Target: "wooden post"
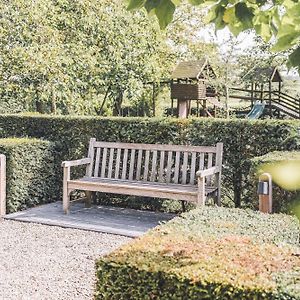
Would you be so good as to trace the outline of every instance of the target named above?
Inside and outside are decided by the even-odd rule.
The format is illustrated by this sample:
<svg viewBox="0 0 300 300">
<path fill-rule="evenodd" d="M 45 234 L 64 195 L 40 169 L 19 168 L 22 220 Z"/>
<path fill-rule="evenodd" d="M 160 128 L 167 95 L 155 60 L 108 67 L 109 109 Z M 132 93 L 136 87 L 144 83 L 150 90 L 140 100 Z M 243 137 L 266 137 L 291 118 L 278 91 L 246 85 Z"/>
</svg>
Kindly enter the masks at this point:
<svg viewBox="0 0 300 300">
<path fill-rule="evenodd" d="M 6 213 L 6 159 L 5 155 L 0 155 L 0 218 L 2 218 Z"/>
<path fill-rule="evenodd" d="M 220 206 L 221 206 L 221 175 L 222 169 L 223 151 L 223 143 L 217 143 L 216 148 L 216 166 L 219 166 L 220 169 L 216 176 L 216 183 L 218 188 L 217 193 L 217 205 Z"/>
<path fill-rule="evenodd" d="M 258 192 L 259 196 L 259 211 L 266 213 L 272 213 L 272 178 L 270 174 L 268 173 L 263 173 L 259 178 Z"/>
<path fill-rule="evenodd" d="M 254 82 L 251 82 L 251 110 L 253 108 L 254 102 Z"/>
<path fill-rule="evenodd" d="M 269 113 L 272 118 L 273 113 L 272 112 L 272 97 L 271 93 L 272 85 L 270 80 L 269 83 Z"/>
<path fill-rule="evenodd" d="M 177 104 L 178 112 L 178 117 L 181 118 L 187 118 L 188 116 L 188 100 L 178 99 L 178 106 Z"/>
</svg>

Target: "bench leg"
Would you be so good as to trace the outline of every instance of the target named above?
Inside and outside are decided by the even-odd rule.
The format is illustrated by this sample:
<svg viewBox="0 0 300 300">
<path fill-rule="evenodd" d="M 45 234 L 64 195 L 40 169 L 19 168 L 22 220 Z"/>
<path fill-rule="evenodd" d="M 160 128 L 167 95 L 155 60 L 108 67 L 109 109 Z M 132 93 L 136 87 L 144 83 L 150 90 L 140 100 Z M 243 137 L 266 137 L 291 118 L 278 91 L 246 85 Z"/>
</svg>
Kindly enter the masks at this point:
<svg viewBox="0 0 300 300">
<path fill-rule="evenodd" d="M 197 203 L 197 207 L 200 207 L 205 205 L 206 196 L 205 195 L 205 178 L 198 177 L 198 188 Z"/>
<path fill-rule="evenodd" d="M 221 174 L 219 173 L 216 178 L 217 180 L 217 187 L 218 187 L 217 191 L 216 202 L 218 206 L 221 206 Z"/>
<path fill-rule="evenodd" d="M 85 191 L 86 198 L 85 202 L 85 206 L 86 208 L 90 208 L 92 205 L 92 192 L 90 191 Z"/>
<path fill-rule="evenodd" d="M 68 167 L 64 167 L 63 174 L 63 209 L 65 214 L 68 214 L 70 209 L 70 193 L 71 193 L 68 189 L 68 185 L 67 181 L 70 180 L 70 168 Z"/>
</svg>

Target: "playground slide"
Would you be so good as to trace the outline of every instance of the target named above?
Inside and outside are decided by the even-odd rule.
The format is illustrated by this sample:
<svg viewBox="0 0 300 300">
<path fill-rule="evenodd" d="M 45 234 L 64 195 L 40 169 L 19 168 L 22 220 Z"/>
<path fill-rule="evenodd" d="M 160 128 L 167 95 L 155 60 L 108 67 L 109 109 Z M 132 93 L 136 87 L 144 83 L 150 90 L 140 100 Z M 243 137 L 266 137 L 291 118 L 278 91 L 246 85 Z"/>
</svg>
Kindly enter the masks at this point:
<svg viewBox="0 0 300 300">
<path fill-rule="evenodd" d="M 247 114 L 246 118 L 249 119 L 253 120 L 254 119 L 258 119 L 263 113 L 265 106 L 265 102 L 261 102 L 257 101 L 254 105 L 251 111 Z"/>
</svg>

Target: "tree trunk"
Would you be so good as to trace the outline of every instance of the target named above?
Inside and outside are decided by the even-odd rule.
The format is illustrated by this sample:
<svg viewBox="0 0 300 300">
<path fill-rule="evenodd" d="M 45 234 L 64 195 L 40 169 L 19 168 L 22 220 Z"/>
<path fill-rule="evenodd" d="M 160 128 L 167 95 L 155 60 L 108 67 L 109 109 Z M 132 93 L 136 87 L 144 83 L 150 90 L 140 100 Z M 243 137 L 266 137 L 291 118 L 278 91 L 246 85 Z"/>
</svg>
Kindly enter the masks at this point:
<svg viewBox="0 0 300 300">
<path fill-rule="evenodd" d="M 43 103 L 39 100 L 36 100 L 36 104 L 35 102 L 36 106 L 36 111 L 39 113 L 43 114 L 44 112 L 44 107 Z"/>
<path fill-rule="evenodd" d="M 226 118 L 229 119 L 229 89 L 227 85 L 225 85 L 225 106 L 226 114 Z"/>
<path fill-rule="evenodd" d="M 113 116 L 120 116 L 121 114 L 121 108 L 123 100 L 123 92 L 120 88 L 118 94 L 116 97 L 114 103 L 113 112 Z"/>
</svg>

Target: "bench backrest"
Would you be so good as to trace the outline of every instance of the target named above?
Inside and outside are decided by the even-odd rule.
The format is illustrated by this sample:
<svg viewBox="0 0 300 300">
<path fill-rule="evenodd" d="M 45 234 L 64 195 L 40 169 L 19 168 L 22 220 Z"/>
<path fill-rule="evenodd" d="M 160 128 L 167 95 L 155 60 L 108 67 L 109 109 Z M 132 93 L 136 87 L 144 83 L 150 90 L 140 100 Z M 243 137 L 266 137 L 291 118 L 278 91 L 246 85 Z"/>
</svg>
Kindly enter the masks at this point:
<svg viewBox="0 0 300 300">
<path fill-rule="evenodd" d="M 222 161 L 223 143 L 218 143 L 215 147 L 174 145 L 150 144 L 120 143 L 100 142 L 93 138 L 90 140 L 88 157 L 92 159 L 93 163 L 87 167 L 87 177 L 96 177 L 136 181 L 146 181 L 166 183 L 187 184 L 196 184 L 196 171 L 201 170 L 215 166 L 222 166 Z"/>
</svg>

